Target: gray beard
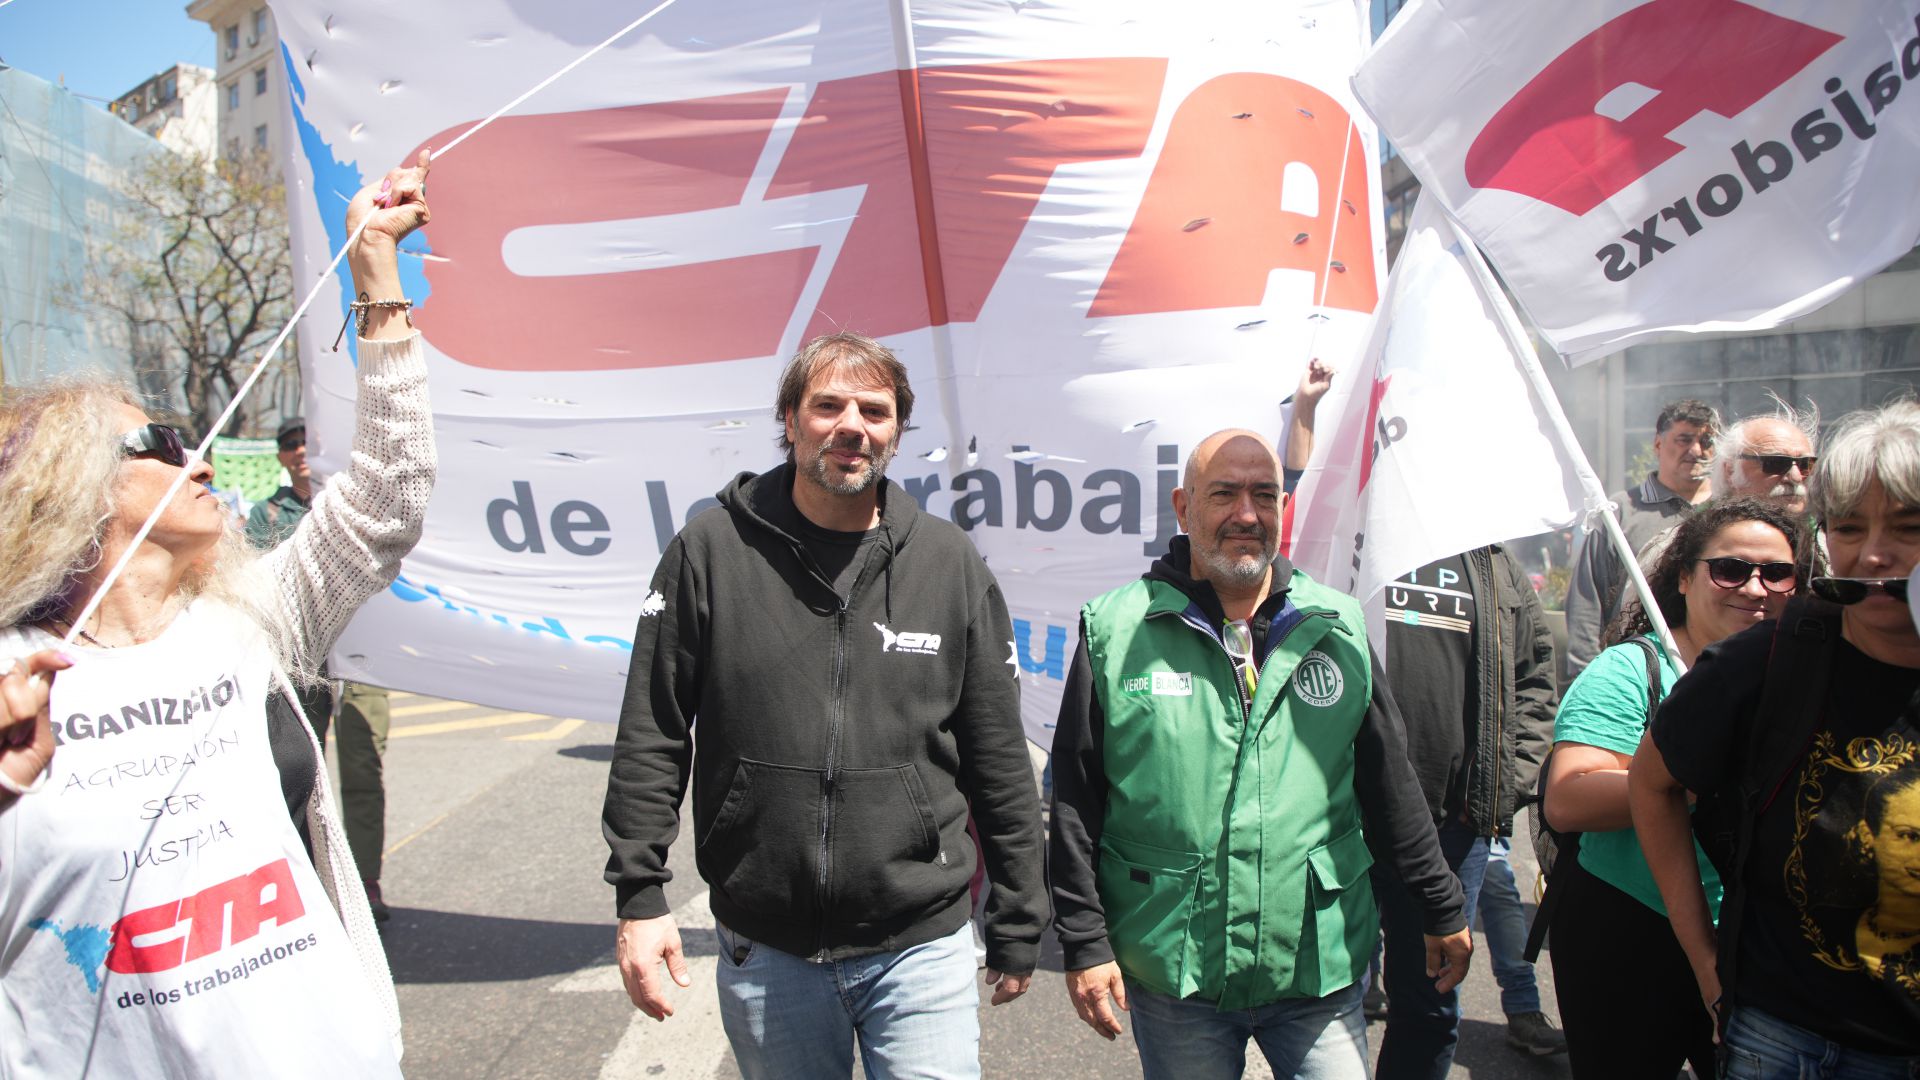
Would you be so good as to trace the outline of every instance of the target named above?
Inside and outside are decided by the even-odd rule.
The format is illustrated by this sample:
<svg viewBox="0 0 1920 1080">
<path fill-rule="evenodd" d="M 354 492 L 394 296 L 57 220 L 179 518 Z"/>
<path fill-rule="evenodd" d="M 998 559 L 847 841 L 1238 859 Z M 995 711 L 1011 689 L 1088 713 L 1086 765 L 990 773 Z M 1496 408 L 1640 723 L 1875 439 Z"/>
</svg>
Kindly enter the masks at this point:
<svg viewBox="0 0 1920 1080">
<path fill-rule="evenodd" d="M 804 470 L 809 480 L 824 491 L 837 496 L 851 496 L 863 493 L 884 479 L 885 471 L 893 456 L 893 449 L 889 447 L 875 450 L 864 468 L 853 475 L 838 474 L 826 457 L 831 446 L 823 445 Z"/>
<path fill-rule="evenodd" d="M 1193 554 L 1204 570 L 1206 578 L 1243 586 L 1258 585 L 1272 564 L 1273 553 L 1260 558 L 1231 558 L 1218 549 L 1202 549 L 1194 548 Z"/>
</svg>

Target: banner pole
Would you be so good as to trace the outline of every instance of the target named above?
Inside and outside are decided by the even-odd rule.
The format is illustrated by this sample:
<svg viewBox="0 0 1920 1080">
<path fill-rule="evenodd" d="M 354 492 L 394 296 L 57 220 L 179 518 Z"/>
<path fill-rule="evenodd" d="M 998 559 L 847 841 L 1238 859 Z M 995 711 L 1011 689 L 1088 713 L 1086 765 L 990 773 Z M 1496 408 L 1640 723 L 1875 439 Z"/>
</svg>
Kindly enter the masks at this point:
<svg viewBox="0 0 1920 1080">
<path fill-rule="evenodd" d="M 1625 566 L 1634 589 L 1663 648 L 1682 674 L 1687 667 L 1639 564 L 1638 557 L 1625 536 L 1613 505 L 1575 436 L 1531 342 L 1505 292 L 1492 273 L 1481 251 L 1443 203 L 1442 208 L 1478 284 L 1493 306 L 1507 342 L 1552 423 L 1553 432 L 1584 491 L 1587 514 L 1598 517 L 1608 537 Z"/>
</svg>

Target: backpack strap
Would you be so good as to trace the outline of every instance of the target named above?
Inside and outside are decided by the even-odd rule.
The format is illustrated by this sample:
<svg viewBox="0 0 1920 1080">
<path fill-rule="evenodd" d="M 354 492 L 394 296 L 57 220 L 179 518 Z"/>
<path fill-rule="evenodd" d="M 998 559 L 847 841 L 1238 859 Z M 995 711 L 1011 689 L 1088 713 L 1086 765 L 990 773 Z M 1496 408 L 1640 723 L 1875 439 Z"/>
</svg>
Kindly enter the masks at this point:
<svg viewBox="0 0 1920 1080">
<path fill-rule="evenodd" d="M 1579 833 L 1563 833 L 1555 829 L 1556 845 L 1554 863 L 1547 873 L 1547 885 L 1537 905 L 1533 924 L 1530 928 L 1522 957 L 1530 964 L 1536 962 L 1554 914 L 1566 893 L 1570 879 L 1584 871 L 1578 862 Z M 1664 686 L 1659 664 L 1660 656 L 1658 648 L 1643 636 L 1628 640 L 1643 650 L 1646 668 L 1648 703 L 1647 720 L 1649 724 L 1664 697 Z M 1543 762 L 1536 812 L 1544 816 L 1544 789 L 1552 756 L 1550 752 L 1547 761 Z"/>
<path fill-rule="evenodd" d="M 1821 725 L 1832 660 L 1841 632 L 1840 609 L 1808 596 L 1791 601 L 1775 625 L 1759 707 L 1754 715 L 1745 757 L 1739 763 L 1738 782 L 1733 792 L 1721 794 L 1737 801 L 1724 810 L 1733 817 L 1730 861 L 1723 879 L 1724 892 L 1718 924 L 1716 966 L 1721 981 L 1722 1001 L 1730 1003 L 1738 972 L 1738 941 L 1747 907 L 1746 876 L 1757 820 L 1770 806 L 1800 764 Z M 1720 1008 L 1717 1019 L 1723 1029 L 1727 1008 Z"/>
</svg>

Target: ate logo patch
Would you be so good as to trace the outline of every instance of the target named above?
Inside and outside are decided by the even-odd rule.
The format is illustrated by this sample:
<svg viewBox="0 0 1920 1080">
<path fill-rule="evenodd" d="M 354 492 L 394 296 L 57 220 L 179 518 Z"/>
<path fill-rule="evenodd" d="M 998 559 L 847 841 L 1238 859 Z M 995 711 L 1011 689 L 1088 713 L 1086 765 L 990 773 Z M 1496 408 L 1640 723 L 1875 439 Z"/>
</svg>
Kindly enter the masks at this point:
<svg viewBox="0 0 1920 1080">
<path fill-rule="evenodd" d="M 1308 704 L 1320 707 L 1330 706 L 1340 701 L 1344 688 L 1344 677 L 1337 664 L 1321 651 L 1313 650 L 1306 655 L 1295 670 L 1292 679 L 1294 689 L 1298 697 Z"/>
</svg>

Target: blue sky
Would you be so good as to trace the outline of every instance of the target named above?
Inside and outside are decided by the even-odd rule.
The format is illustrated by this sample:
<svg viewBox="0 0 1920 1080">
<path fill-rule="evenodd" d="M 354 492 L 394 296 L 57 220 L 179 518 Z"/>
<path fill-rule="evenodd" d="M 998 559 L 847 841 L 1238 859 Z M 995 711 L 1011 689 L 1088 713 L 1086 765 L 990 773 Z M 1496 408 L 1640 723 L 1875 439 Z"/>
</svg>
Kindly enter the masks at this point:
<svg viewBox="0 0 1920 1080">
<path fill-rule="evenodd" d="M 212 68 L 215 60 L 214 31 L 185 15 L 186 0 L 11 0 L 0 7 L 0 60 L 54 83 L 64 74 L 66 87 L 85 98 L 112 99 L 176 63 L 189 62 Z"/>
</svg>

